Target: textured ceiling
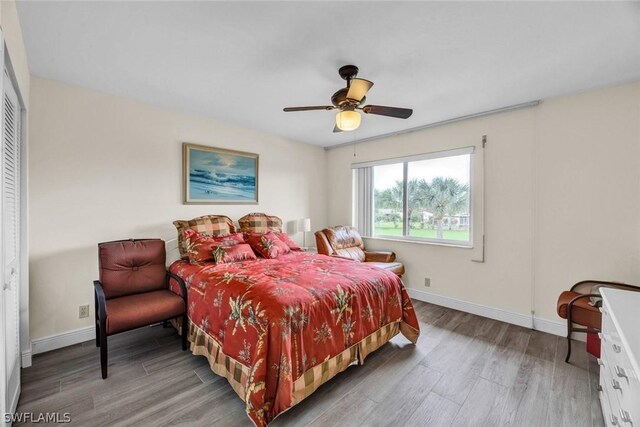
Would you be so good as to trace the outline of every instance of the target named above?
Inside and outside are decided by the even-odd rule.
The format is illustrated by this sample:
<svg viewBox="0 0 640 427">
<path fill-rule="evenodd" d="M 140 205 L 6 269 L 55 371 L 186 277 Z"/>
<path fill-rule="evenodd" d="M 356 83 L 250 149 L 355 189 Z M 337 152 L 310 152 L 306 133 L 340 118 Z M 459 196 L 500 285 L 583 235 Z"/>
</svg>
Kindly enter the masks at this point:
<svg viewBox="0 0 640 427">
<path fill-rule="evenodd" d="M 577 92 L 640 79 L 640 3 L 636 2 L 199 2 L 96 2 L 18 1 L 18 7 L 32 74 L 67 82 L 169 108 L 223 120 L 308 143 L 328 146 L 411 128 L 459 116 L 561 94 Z M 415 114 L 407 120 L 365 115 L 357 132 L 332 134 L 335 112 L 323 111 L 284 113 L 282 107 L 330 104 L 330 95 L 345 84 L 336 73 L 339 66 L 350 63 L 360 66 L 360 76 L 376 82 L 368 96 L 368 103 L 413 108 Z"/>
</svg>

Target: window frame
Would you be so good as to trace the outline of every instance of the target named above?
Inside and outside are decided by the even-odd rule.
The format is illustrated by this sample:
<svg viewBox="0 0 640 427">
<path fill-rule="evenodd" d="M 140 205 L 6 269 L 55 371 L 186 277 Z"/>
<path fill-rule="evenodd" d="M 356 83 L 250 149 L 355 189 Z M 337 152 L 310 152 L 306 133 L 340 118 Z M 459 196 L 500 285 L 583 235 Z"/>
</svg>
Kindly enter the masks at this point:
<svg viewBox="0 0 640 427">
<path fill-rule="evenodd" d="M 473 183 L 475 177 L 474 170 L 474 163 L 475 145 L 457 148 L 437 151 L 410 156 L 356 163 L 352 164 L 354 183 L 354 209 L 354 218 L 361 218 L 363 213 L 359 211 L 361 207 L 355 202 L 362 197 L 358 192 L 362 190 L 362 186 L 357 182 L 359 168 L 370 168 L 370 184 L 367 189 L 370 193 L 371 203 L 368 222 L 369 230 L 363 230 L 366 237 L 374 239 L 389 240 L 434 245 L 458 247 L 472 249 L 474 245 L 474 220 L 475 216 L 474 209 L 475 187 Z M 436 238 L 410 236 L 410 220 L 406 221 L 409 207 L 408 178 L 409 163 L 414 162 L 439 158 L 460 156 L 461 155 L 469 155 L 469 215 L 467 220 L 469 229 L 469 240 L 440 239 Z M 402 227 L 403 235 L 374 235 L 375 225 L 375 207 L 374 196 L 375 180 L 374 167 L 392 164 L 403 164 L 403 188 Z"/>
</svg>

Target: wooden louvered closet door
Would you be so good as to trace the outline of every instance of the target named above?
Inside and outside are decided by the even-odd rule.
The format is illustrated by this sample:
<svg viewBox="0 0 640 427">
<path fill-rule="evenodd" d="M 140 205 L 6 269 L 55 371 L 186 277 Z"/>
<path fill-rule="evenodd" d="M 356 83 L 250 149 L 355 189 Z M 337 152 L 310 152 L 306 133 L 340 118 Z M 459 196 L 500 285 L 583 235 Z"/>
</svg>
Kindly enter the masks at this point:
<svg viewBox="0 0 640 427">
<path fill-rule="evenodd" d="M 0 359 L 3 371 L 1 377 L 3 377 L 1 412 L 13 412 L 20 392 L 20 348 L 19 325 L 20 265 L 20 120 L 21 111 L 18 98 L 11 81 L 5 69 L 3 75 L 2 132 L 1 183 L 1 208 L 2 226 L 0 244 L 1 255 L 2 287 L 0 327 L 0 337 L 3 350 Z"/>
</svg>

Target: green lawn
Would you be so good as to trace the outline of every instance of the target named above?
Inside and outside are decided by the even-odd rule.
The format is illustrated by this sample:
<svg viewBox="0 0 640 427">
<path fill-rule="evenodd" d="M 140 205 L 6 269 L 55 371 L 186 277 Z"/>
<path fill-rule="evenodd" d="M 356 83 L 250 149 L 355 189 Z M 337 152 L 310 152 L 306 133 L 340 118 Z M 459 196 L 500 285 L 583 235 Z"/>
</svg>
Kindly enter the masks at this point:
<svg viewBox="0 0 640 427">
<path fill-rule="evenodd" d="M 387 224 L 383 223 L 381 224 L 375 224 L 374 233 L 375 236 L 402 236 L 402 229 L 399 223 L 397 228 L 394 228 L 392 224 Z M 444 239 L 451 240 L 469 241 L 469 231 L 454 231 L 444 230 L 443 235 Z M 412 229 L 410 231 L 410 236 L 415 237 L 436 238 L 436 230 L 422 229 Z"/>
</svg>

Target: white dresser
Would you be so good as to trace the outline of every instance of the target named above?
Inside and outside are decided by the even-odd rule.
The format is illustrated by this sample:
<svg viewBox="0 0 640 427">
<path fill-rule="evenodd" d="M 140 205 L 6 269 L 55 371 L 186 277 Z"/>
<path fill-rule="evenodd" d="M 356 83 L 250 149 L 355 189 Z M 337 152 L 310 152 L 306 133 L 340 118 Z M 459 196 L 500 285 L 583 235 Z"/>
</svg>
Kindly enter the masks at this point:
<svg viewBox="0 0 640 427">
<path fill-rule="evenodd" d="M 607 426 L 631 427 L 640 427 L 640 292 L 634 292 L 612 289 L 600 288 L 603 297 L 602 316 L 601 349 L 601 357 L 598 361 L 600 365 L 600 399 L 604 418 Z"/>
</svg>

